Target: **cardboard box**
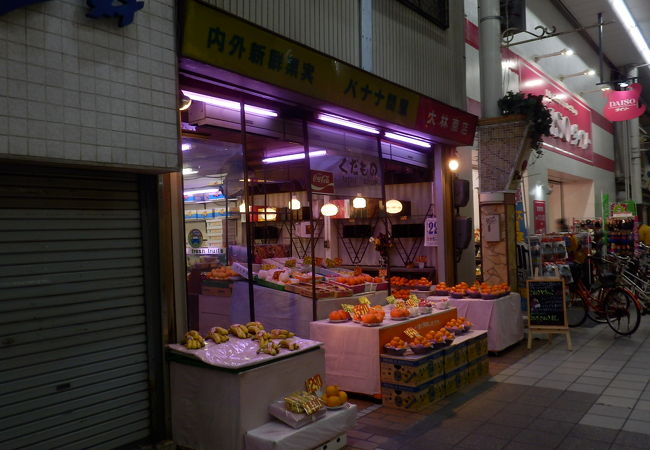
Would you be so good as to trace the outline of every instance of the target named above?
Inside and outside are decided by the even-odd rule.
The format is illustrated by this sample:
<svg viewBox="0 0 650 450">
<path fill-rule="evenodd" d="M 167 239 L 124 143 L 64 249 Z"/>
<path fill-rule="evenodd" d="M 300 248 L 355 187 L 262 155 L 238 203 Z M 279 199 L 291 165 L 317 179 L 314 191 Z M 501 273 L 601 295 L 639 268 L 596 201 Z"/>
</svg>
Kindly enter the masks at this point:
<svg viewBox="0 0 650 450">
<path fill-rule="evenodd" d="M 418 411 L 444 398 L 446 390 L 445 377 L 441 376 L 437 378 L 417 387 L 404 386 L 387 383 L 382 383 L 382 401 L 384 406 L 392 407 L 412 411 Z"/>
<path fill-rule="evenodd" d="M 221 287 L 207 286 L 203 285 L 201 293 L 204 295 L 214 296 L 221 297 L 232 297 L 232 288 L 228 287 Z"/>
<path fill-rule="evenodd" d="M 450 395 L 469 384 L 468 377 L 468 366 L 463 366 L 445 374 L 445 395 Z"/>
<path fill-rule="evenodd" d="M 380 379 L 382 383 L 387 383 L 415 387 L 421 385 L 441 376 L 444 374 L 444 351 L 440 351 L 424 355 L 415 355 L 402 357 L 386 355 L 380 356 Z"/>
<path fill-rule="evenodd" d="M 474 338 L 467 342 L 467 358 L 468 362 L 481 358 L 487 354 L 487 333 L 483 331 L 483 333 Z"/>
<path fill-rule="evenodd" d="M 467 342 L 463 342 L 458 344 L 453 344 L 445 349 L 444 360 L 444 369 L 445 373 L 449 373 L 458 368 L 467 364 Z"/>
</svg>

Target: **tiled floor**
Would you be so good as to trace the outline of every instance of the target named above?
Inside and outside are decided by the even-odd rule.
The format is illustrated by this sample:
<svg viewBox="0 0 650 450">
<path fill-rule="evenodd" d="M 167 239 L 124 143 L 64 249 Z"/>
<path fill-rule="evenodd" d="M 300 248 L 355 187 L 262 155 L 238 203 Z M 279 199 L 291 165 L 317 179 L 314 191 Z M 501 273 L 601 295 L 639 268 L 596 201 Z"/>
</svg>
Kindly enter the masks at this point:
<svg viewBox="0 0 650 450">
<path fill-rule="evenodd" d="M 522 343 L 499 355 L 490 357 L 491 378 L 477 383 L 423 411 L 412 413 L 380 406 L 371 402 L 354 399 L 361 411 L 356 428 L 348 434 L 348 449 L 503 449 L 650 449 L 650 317 L 643 317 L 640 329 L 631 337 L 618 337 L 605 325 L 572 329 L 573 351 L 568 351 L 563 337 L 555 337 L 550 345 L 546 340 L 535 340 L 531 352 Z"/>
</svg>

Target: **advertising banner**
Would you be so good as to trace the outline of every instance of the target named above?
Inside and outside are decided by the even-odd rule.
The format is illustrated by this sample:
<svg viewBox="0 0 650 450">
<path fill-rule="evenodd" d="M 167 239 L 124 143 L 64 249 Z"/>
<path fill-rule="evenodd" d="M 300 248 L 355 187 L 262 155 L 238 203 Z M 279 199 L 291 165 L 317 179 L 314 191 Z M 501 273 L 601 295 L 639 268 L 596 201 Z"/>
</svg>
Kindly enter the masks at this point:
<svg viewBox="0 0 650 450">
<path fill-rule="evenodd" d="M 535 234 L 546 234 L 546 212 L 545 201 L 541 200 L 533 200 L 534 212 L 534 224 Z"/>
<path fill-rule="evenodd" d="M 639 100 L 642 90 L 642 85 L 635 83 L 631 85 L 629 90 L 622 91 L 610 90 L 603 92 L 607 99 L 603 110 L 603 114 L 609 121 L 623 121 L 633 119 L 642 115 L 646 109 L 646 105 L 639 105 Z"/>
<path fill-rule="evenodd" d="M 591 111 L 588 106 L 560 85 L 551 80 L 542 72 L 520 59 L 520 86 L 521 92 L 544 96 L 544 104 L 550 110 L 552 118 L 550 137 L 543 136 L 544 146 L 559 152 L 569 153 L 589 162 L 593 162 L 592 131 L 592 124 Z"/>
</svg>

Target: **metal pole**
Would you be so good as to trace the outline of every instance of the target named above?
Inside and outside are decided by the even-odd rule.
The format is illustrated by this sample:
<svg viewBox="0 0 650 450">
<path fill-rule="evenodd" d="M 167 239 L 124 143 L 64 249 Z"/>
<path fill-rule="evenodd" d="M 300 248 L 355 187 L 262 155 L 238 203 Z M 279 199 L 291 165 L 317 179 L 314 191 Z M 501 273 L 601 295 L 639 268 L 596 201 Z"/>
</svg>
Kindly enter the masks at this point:
<svg viewBox="0 0 650 450">
<path fill-rule="evenodd" d="M 597 16 L 598 20 L 598 41 L 599 63 L 599 69 L 600 83 L 603 83 L 603 55 L 602 44 L 603 24 L 603 20 L 602 13 L 599 12 Z"/>
<path fill-rule="evenodd" d="M 630 199 L 637 203 L 637 205 L 642 203 L 643 199 L 641 177 L 641 173 L 642 169 L 641 164 L 641 160 L 639 126 L 639 120 L 638 117 L 628 121 L 630 157 L 630 173 L 631 195 Z M 638 77 L 638 69 L 634 66 L 627 74 L 628 78 L 635 79 Z"/>
<path fill-rule="evenodd" d="M 317 315 L 317 305 L 315 273 L 315 254 L 316 236 L 314 224 L 313 197 L 311 178 L 311 171 L 309 151 L 309 129 L 307 120 L 302 119 L 303 129 L 304 150 L 305 158 L 306 184 L 308 200 L 310 207 L 310 213 L 309 217 L 311 232 L 311 236 L 309 239 L 311 250 L 310 254 L 312 261 L 312 315 L 313 321 L 318 320 Z"/>
<path fill-rule="evenodd" d="M 243 164 L 244 186 L 245 223 L 246 237 L 246 248 L 248 276 L 249 306 L 250 311 L 250 321 L 255 321 L 254 295 L 253 274 L 253 251 L 252 247 L 254 242 L 252 234 L 251 219 L 250 214 L 251 206 L 249 188 L 249 177 L 247 159 L 247 139 L 244 102 L 240 102 L 240 114 L 241 132 L 242 152 Z"/>
<path fill-rule="evenodd" d="M 483 118 L 496 117 L 500 115 L 500 113 L 497 102 L 502 95 L 501 54 L 501 34 L 500 25 L 501 21 L 499 0 L 479 0 L 479 22 L 480 42 L 481 44 L 479 53 L 480 71 L 481 110 Z"/>
</svg>

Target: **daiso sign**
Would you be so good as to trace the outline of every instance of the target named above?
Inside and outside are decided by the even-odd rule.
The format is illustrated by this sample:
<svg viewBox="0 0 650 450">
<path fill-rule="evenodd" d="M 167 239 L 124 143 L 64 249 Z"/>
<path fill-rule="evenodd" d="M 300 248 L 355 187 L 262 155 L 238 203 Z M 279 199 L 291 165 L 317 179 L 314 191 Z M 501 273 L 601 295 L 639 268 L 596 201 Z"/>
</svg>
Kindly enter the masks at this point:
<svg viewBox="0 0 650 450">
<path fill-rule="evenodd" d="M 524 61 L 520 60 L 519 71 L 521 92 L 544 96 L 543 103 L 551 111 L 552 122 L 550 130 L 550 136 L 543 138 L 544 148 L 561 153 L 569 153 L 580 160 L 593 161 L 591 110 L 580 100 L 558 84 L 546 77 L 543 72 Z"/>
</svg>

